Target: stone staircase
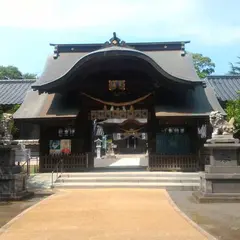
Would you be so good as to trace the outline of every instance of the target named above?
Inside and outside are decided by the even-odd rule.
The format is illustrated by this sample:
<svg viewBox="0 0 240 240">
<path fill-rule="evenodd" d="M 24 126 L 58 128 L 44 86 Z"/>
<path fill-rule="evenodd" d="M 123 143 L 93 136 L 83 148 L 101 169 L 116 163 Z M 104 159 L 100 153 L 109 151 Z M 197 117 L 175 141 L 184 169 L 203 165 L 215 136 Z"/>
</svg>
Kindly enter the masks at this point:
<svg viewBox="0 0 240 240">
<path fill-rule="evenodd" d="M 130 170 L 128 171 L 100 171 L 96 172 L 74 173 L 63 173 L 61 177 L 57 179 L 53 186 L 56 188 L 164 188 L 168 190 L 182 190 L 189 191 L 198 190 L 200 182 L 199 173 L 192 173 L 170 172 L 158 172 L 136 171 Z"/>
</svg>

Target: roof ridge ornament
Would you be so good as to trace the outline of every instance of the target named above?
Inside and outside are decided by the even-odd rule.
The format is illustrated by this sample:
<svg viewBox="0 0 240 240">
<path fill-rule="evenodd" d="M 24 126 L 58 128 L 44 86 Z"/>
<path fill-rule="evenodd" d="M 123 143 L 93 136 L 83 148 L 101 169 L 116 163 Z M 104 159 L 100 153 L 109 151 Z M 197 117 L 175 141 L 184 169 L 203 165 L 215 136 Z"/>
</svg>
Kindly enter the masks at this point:
<svg viewBox="0 0 240 240">
<path fill-rule="evenodd" d="M 121 43 L 121 39 L 117 37 L 116 32 L 113 32 L 113 36 L 110 40 L 110 43 L 114 45 L 119 45 Z"/>
<path fill-rule="evenodd" d="M 111 40 L 105 42 L 103 46 L 104 47 L 115 46 L 128 47 L 125 41 L 124 41 L 117 37 L 116 32 L 113 32 L 113 37 L 109 39 Z"/>
<path fill-rule="evenodd" d="M 58 58 L 59 54 L 59 50 L 58 45 L 55 45 L 54 47 L 54 51 L 53 58 L 56 59 Z"/>
</svg>

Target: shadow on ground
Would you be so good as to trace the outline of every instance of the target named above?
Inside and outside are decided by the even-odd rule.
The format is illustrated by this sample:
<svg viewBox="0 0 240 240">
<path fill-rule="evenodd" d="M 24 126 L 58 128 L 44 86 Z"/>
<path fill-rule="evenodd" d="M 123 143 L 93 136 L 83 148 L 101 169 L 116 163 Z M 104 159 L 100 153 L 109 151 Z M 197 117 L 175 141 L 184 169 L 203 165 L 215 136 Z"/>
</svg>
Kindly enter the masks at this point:
<svg viewBox="0 0 240 240">
<path fill-rule="evenodd" d="M 42 174 L 30 175 L 27 181 L 27 187 L 28 191 L 33 192 L 34 192 L 34 196 L 30 198 L 19 201 L 0 201 L 0 227 L 4 226 L 5 224 L 22 212 L 40 201 L 46 197 L 54 193 L 50 188 L 51 186 L 51 174 L 47 173 L 48 174 Z"/>
<path fill-rule="evenodd" d="M 7 223 L 12 219 L 22 212 L 28 208 L 32 206 L 47 196 L 42 196 L 40 197 L 33 197 L 29 199 L 20 201 L 15 201 L 17 202 L 11 201 L 0 201 L 0 227 L 4 226 Z"/>
<path fill-rule="evenodd" d="M 223 240 L 235 240 L 240 239 L 240 203 L 210 203 L 200 204 L 195 201 L 192 197 L 192 192 L 184 191 L 168 191 L 168 192 L 172 199 L 179 208 L 189 217 L 196 223 L 208 232 L 214 236 L 218 239 Z"/>
</svg>

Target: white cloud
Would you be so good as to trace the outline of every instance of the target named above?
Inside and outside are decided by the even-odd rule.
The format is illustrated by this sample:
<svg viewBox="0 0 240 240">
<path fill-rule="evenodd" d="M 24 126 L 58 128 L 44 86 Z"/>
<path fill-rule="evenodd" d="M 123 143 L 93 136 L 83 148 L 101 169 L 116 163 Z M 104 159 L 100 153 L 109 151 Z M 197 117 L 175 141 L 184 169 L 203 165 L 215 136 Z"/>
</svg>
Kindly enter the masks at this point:
<svg viewBox="0 0 240 240">
<path fill-rule="evenodd" d="M 97 29 L 98 32 L 103 31 L 109 31 L 121 29 L 125 34 L 134 34 L 142 38 L 162 38 L 165 36 L 170 39 L 195 38 L 203 42 L 210 44 L 225 44 L 240 40 L 240 26 L 228 24 L 224 23 L 225 19 L 211 17 L 206 15 L 206 7 L 208 7 L 208 2 L 204 0 L 200 1 L 196 0 L 125 0 L 118 1 L 108 0 L 48 0 L 0 0 L 1 13 L 0 16 L 0 27 L 9 27 L 28 28 L 54 30 L 75 30 L 80 32 L 86 29 Z"/>
<path fill-rule="evenodd" d="M 148 23 L 159 21 L 167 21 L 165 20 L 173 17 L 169 15 L 169 11 L 176 18 L 180 17 L 183 12 L 190 12 L 192 4 L 192 0 L 167 0 L 147 0 L 143 1 L 139 0 L 124 0 L 120 1 L 104 0 L 101 1 L 97 0 L 82 1 L 74 0 L 40 0 L 0 0 L 0 5 L 3 10 L 0 15 L 0 26 L 31 28 L 42 28 L 46 29 L 86 27 L 109 26 L 119 25 L 134 22 L 135 24 Z"/>
<path fill-rule="evenodd" d="M 240 39 L 240 25 L 238 26 L 232 26 L 224 25 L 218 26 L 214 25 L 212 26 L 208 26 L 208 28 L 202 29 L 204 33 L 204 35 L 197 36 L 201 39 L 207 43 L 217 45 L 226 45 L 234 42 L 235 43 L 239 43 Z"/>
</svg>

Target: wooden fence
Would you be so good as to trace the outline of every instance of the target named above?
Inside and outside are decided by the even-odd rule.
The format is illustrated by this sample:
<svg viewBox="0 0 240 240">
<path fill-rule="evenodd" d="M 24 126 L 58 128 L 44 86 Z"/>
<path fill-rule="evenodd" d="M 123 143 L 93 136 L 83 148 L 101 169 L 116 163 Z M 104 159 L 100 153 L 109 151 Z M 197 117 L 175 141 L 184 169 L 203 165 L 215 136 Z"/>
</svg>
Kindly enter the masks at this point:
<svg viewBox="0 0 240 240">
<path fill-rule="evenodd" d="M 156 171 L 195 171 L 199 170 L 199 160 L 196 155 L 167 155 L 153 154 L 149 154 L 149 170 Z"/>
<path fill-rule="evenodd" d="M 149 154 L 149 170 L 154 171 L 198 171 L 200 165 L 199 158 L 195 155 L 167 155 L 153 154 Z M 85 154 L 59 155 L 48 155 L 40 157 L 40 172 L 49 172 L 53 170 L 57 164 L 62 158 L 63 161 L 63 171 L 70 172 L 77 171 L 81 171 L 93 168 L 93 157 L 91 153 L 87 153 Z"/>
<path fill-rule="evenodd" d="M 57 164 L 62 158 L 63 162 L 63 171 L 80 171 L 89 168 L 91 164 L 91 158 L 90 160 L 91 155 L 87 153 L 85 154 L 78 154 L 64 155 L 60 154 L 50 155 L 41 156 L 40 159 L 40 171 L 43 172 L 48 172 L 53 170 Z"/>
</svg>

